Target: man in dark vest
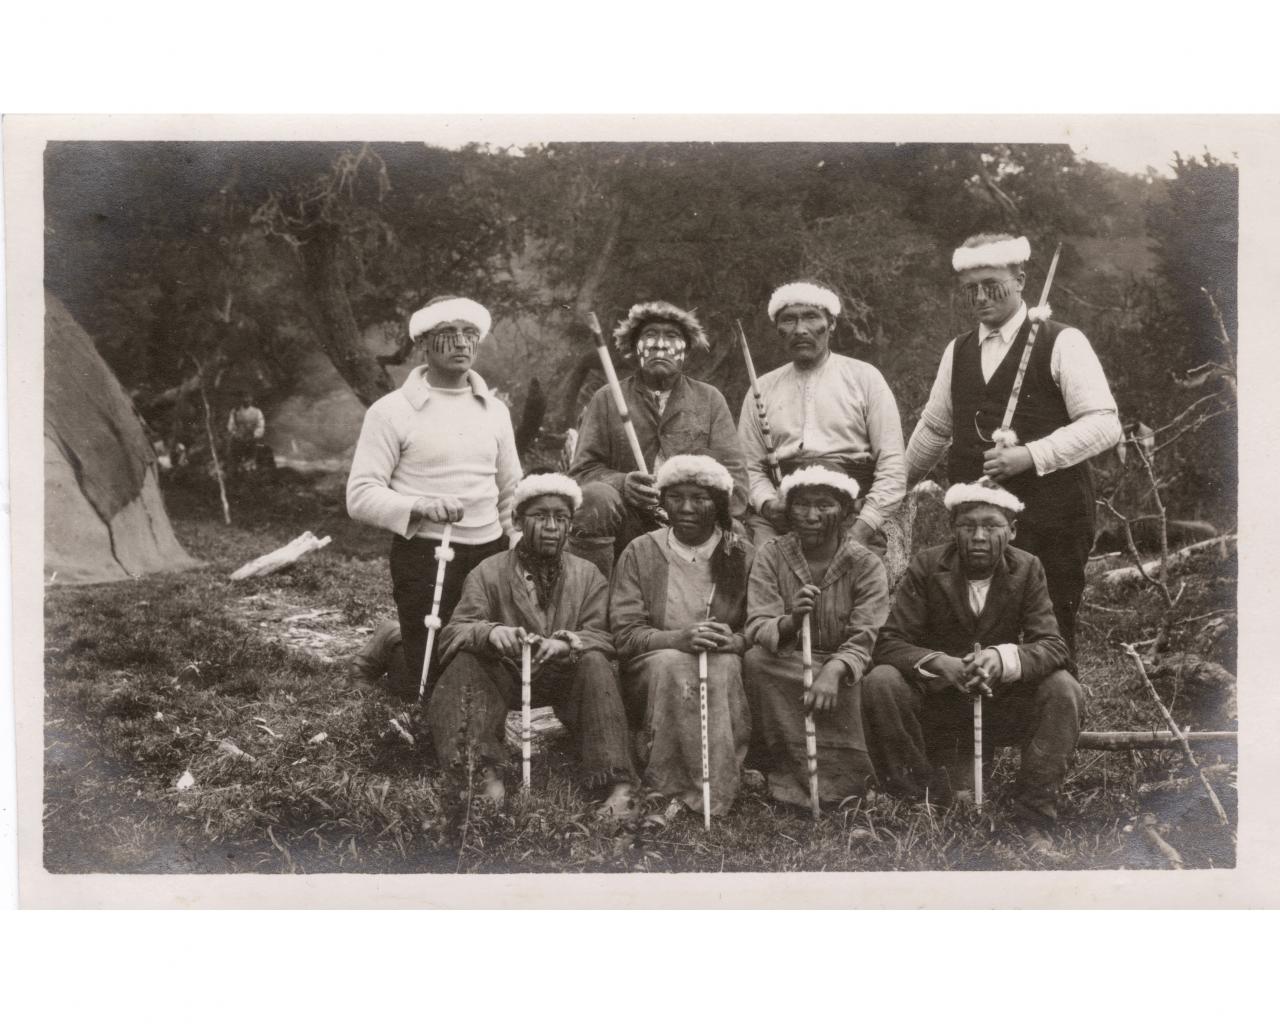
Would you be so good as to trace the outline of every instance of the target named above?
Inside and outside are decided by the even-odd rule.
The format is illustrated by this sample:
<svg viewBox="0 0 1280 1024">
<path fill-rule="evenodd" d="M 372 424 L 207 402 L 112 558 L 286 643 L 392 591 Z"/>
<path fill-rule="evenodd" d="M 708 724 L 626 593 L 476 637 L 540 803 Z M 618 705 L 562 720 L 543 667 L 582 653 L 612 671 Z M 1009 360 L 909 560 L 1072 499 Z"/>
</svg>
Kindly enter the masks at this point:
<svg viewBox="0 0 1280 1024">
<path fill-rule="evenodd" d="M 970 482 L 984 476 L 1014 493 L 1026 506 L 1019 519 L 1016 545 L 1042 561 L 1059 630 L 1074 654 L 1076 617 L 1084 586 L 1086 563 L 1095 538 L 1094 483 L 1088 460 L 1116 445 L 1122 437 L 1116 404 L 1101 366 L 1084 333 L 1048 318 L 1048 308 L 1029 311 L 1022 298 L 1030 249 L 1027 239 L 1001 234 L 971 236 L 953 255 L 963 303 L 975 314 L 978 326 L 954 339 L 945 349 L 927 405 L 911 437 L 906 455 L 909 488 L 929 472 L 949 446 L 948 475 L 952 482 Z M 997 446 L 995 432 L 1000 429 L 1034 320 L 1041 320 L 1010 425 L 1017 443 Z"/>
</svg>

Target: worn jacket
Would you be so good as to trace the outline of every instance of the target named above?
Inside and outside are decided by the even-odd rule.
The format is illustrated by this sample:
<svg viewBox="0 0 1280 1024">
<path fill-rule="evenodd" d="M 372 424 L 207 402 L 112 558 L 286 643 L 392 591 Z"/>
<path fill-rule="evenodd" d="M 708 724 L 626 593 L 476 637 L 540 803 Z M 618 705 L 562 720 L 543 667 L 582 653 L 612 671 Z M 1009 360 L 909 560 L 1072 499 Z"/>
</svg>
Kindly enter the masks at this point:
<svg viewBox="0 0 1280 1024">
<path fill-rule="evenodd" d="M 700 454 L 709 456 L 728 469 L 735 483 L 729 511 L 739 519 L 747 508 L 747 478 L 745 461 L 737 431 L 723 395 L 714 386 L 681 374 L 676 380 L 661 414 L 653 394 L 633 375 L 620 384 L 650 473 L 660 458 L 664 460 L 678 454 Z M 614 401 L 607 385 L 596 392 L 583 413 L 571 474 L 579 483 L 606 482 L 621 492 L 626 473 L 637 469 Z"/>
<path fill-rule="evenodd" d="M 938 651 L 958 658 L 972 652 L 975 642 L 987 647 L 1007 643 L 1017 644 L 1023 679 L 1034 680 L 1068 664 L 1067 646 L 1059 634 L 1046 583 L 1045 572 L 1038 558 L 1016 547 L 1007 547 L 1002 561 L 996 567 L 982 614 L 975 616 L 969 604 L 967 583 L 954 542 L 919 551 L 913 558 L 895 596 L 893 607 L 875 648 L 875 661 L 896 667 L 908 680 L 921 681 L 925 678 L 914 667 L 927 655 Z"/>
<path fill-rule="evenodd" d="M 489 632 L 497 625 L 518 626 L 544 637 L 566 632 L 575 635 L 569 643 L 582 653 L 597 651 L 612 657 L 614 650 L 607 624 L 607 583 L 592 563 L 569 554 L 563 554 L 564 566 L 546 612 L 539 608 L 523 577 L 514 549 L 490 556 L 466 576 L 458 605 L 440 635 L 442 662 L 450 661 L 459 651 L 493 655 L 497 652 L 488 642 Z"/>
<path fill-rule="evenodd" d="M 610 625 L 620 660 L 626 661 L 652 650 L 670 647 L 672 634 L 654 625 L 665 621 L 668 586 L 669 561 L 661 549 L 668 529 L 660 528 L 633 540 L 622 554 L 612 576 L 610 599 Z M 726 530 L 711 562 L 715 587 L 709 616 L 740 634 L 745 623 L 747 578 L 754 554 L 752 544 Z"/>
<path fill-rule="evenodd" d="M 859 681 L 868 667 L 879 630 L 889 611 L 889 593 L 885 569 L 879 557 L 857 542 L 847 539 L 831 562 L 822 580 L 813 580 L 799 540 L 794 535 L 783 535 L 767 542 L 758 551 L 749 577 L 747 642 L 761 645 L 775 653 L 781 652 L 780 622 L 789 612 L 797 592 L 806 584 L 815 583 L 821 591 L 811 618 L 811 638 L 816 663 L 833 657 L 843 662 L 849 670 L 849 684 Z M 798 652 L 800 644 L 798 632 L 793 648 Z"/>
</svg>

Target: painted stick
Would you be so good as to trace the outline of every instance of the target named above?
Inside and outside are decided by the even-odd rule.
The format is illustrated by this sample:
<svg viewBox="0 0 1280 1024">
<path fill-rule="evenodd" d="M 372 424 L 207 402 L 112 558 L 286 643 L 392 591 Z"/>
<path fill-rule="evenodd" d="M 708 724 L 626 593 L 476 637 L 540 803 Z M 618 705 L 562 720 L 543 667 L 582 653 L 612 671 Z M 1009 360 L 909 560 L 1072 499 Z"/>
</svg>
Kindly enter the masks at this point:
<svg viewBox="0 0 1280 1024">
<path fill-rule="evenodd" d="M 983 803 L 983 760 L 982 737 L 982 692 L 980 688 L 975 688 L 973 708 L 973 736 L 974 800 L 976 807 L 981 807 Z M 973 654 L 976 656 L 981 653 L 982 645 L 975 641 Z"/>
<path fill-rule="evenodd" d="M 606 377 L 637 467 L 641 473 L 648 475 L 648 469 L 621 387 L 611 360 L 601 326 L 594 312 L 589 312 L 589 325 L 592 332 L 600 361 Z"/>
<path fill-rule="evenodd" d="M 522 747 L 522 784 L 526 790 L 531 787 L 531 642 L 526 636 L 521 642 L 521 683 L 522 717 L 521 739 Z"/>
<path fill-rule="evenodd" d="M 735 320 L 739 339 L 754 401 L 758 422 L 760 426 L 766 453 L 765 458 L 767 474 L 775 487 L 779 485 L 781 477 L 776 450 L 748 342 L 740 320 Z"/>
<path fill-rule="evenodd" d="M 819 820 L 820 814 L 819 785 L 816 728 L 812 708 L 805 713 L 805 733 L 811 809 L 814 820 Z M 813 686 L 813 671 L 810 614 L 806 613 L 803 618 L 801 628 L 804 695 L 809 696 Z"/>
<path fill-rule="evenodd" d="M 711 803 L 708 714 L 708 653 L 703 650 L 698 652 L 701 745 L 702 790 L 704 829 L 709 831 L 711 826 Z M 705 618 L 709 618 L 715 591 L 714 583 L 708 598 Z"/>
<path fill-rule="evenodd" d="M 1031 313 L 1032 323 L 1006 407 L 1000 428 L 993 432 L 993 440 L 997 447 L 1016 447 L 1019 443 L 1016 433 L 1012 430 L 1011 425 L 1018 402 L 1020 392 L 1032 351 L 1041 323 L 1049 314 L 1047 303 L 1063 244 L 1059 243 L 1055 249 L 1043 287 L 1039 303 Z M 1039 315 L 1033 316 L 1037 311 Z"/>
<path fill-rule="evenodd" d="M 419 698 L 420 702 L 425 694 L 431 657 L 437 632 L 441 627 L 440 609 L 446 564 L 453 560 L 454 552 L 450 544 L 452 523 L 446 523 L 435 555 L 437 569 L 431 613 L 423 619 L 428 631 L 425 652 L 420 680 Z"/>
</svg>

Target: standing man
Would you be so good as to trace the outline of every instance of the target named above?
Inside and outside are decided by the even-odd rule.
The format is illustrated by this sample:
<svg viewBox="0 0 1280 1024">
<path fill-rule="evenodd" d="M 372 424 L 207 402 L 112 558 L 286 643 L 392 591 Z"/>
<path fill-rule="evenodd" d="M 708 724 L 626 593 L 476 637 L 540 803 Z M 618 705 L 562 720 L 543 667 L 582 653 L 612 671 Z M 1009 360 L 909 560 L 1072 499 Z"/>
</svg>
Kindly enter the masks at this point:
<svg viewBox="0 0 1280 1024">
<path fill-rule="evenodd" d="M 710 351 L 708 339 L 695 315 L 663 300 L 633 305 L 614 333 L 615 348 L 624 359 L 635 359 L 639 372 L 620 383 L 649 472 L 639 471 L 608 385 L 597 390 L 583 413 L 577 447 L 570 472 L 583 489 L 583 505 L 576 517 L 568 551 L 594 563 L 608 579 L 615 559 L 631 541 L 660 525 L 654 515 L 660 501 L 654 474 L 671 456 L 688 454 L 707 455 L 730 471 L 734 484 L 729 506 L 732 516 L 741 520 L 747 503 L 747 478 L 741 446 L 725 398 L 714 386 L 688 377 L 683 370 L 690 350 Z"/>
<path fill-rule="evenodd" d="M 1100 363 L 1083 332 L 1044 317 L 1028 361 L 1011 426 L 1019 443 L 1001 448 L 995 442 L 1033 323 L 1042 311 L 1029 311 L 1022 298 L 1031 246 L 1025 237 L 981 233 L 969 238 L 952 254 L 962 301 L 977 319 L 977 326 L 947 344 L 927 405 L 911 437 L 907 452 L 908 484 L 913 485 L 937 463 L 950 444 L 948 475 L 952 482 L 969 482 L 984 476 L 1012 492 L 1026 506 L 1018 521 L 1017 545 L 1041 559 L 1060 632 L 1074 655 L 1076 618 L 1095 529 L 1094 484 L 1088 460 L 1116 445 L 1122 436 L 1116 405 Z"/>
<path fill-rule="evenodd" d="M 256 457 L 257 445 L 265 434 L 265 418 L 261 410 L 254 406 L 252 397 L 247 391 L 241 394 L 239 405 L 231 411 L 227 425 L 229 437 L 229 469 L 234 473 L 241 469 L 246 461 L 253 462 Z"/>
<path fill-rule="evenodd" d="M 465 298 L 443 296 L 432 299 L 410 318 L 409 329 L 416 366 L 399 389 L 383 397 L 368 408 L 356 448 L 347 488 L 347 510 L 352 518 L 393 532 L 390 566 L 403 643 L 406 673 L 415 685 L 421 674 L 427 631 L 423 619 L 432 609 L 436 569 L 435 555 L 445 524 L 452 523 L 453 559 L 446 568 L 440 615 L 446 624 L 460 596 L 463 580 L 474 566 L 509 546 L 512 498 L 521 473 L 509 412 L 471 368 L 479 342 L 490 332 L 491 316 L 481 304 Z"/>
<path fill-rule="evenodd" d="M 822 286 L 804 281 L 782 285 L 770 298 L 767 311 L 792 362 L 761 376 L 759 385 L 782 477 L 808 465 L 821 465 L 855 479 L 864 497 L 850 532 L 854 540 L 883 554 L 886 546 L 882 525 L 899 505 L 905 493 L 902 428 L 896 401 L 881 373 L 871 364 L 829 351 L 841 304 L 834 292 Z M 757 545 L 788 530 L 787 515 L 778 487 L 768 474 L 767 451 L 752 394 L 745 397 L 739 422 L 739 436 L 747 459 L 751 510 L 746 519 Z"/>
</svg>

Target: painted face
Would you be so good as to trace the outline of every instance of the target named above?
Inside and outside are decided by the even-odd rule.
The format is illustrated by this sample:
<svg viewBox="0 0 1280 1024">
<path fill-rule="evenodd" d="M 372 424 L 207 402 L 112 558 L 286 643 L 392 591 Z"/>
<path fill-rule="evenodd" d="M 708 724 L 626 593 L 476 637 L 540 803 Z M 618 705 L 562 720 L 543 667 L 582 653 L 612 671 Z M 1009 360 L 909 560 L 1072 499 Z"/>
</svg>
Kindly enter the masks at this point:
<svg viewBox="0 0 1280 1024">
<path fill-rule="evenodd" d="M 480 332 L 474 324 L 464 320 L 456 320 L 438 325 L 417 339 L 416 343 L 423 352 L 429 367 L 448 373 L 463 372 L 471 368 L 480 339 Z"/>
<path fill-rule="evenodd" d="M 572 507 L 568 499 L 559 495 L 541 495 L 525 503 L 520 510 L 521 527 L 527 546 L 536 554 L 548 557 L 557 556 L 566 542 L 573 517 Z"/>
<path fill-rule="evenodd" d="M 991 576 L 1016 532 L 1005 511 L 997 506 L 973 503 L 959 506 L 953 516 L 952 527 L 962 567 L 967 577 L 973 579 L 984 579 Z"/>
<path fill-rule="evenodd" d="M 1004 323 L 1017 311 L 1022 300 L 1022 289 L 1025 282 L 1025 273 L 1012 267 L 994 268 L 974 267 L 960 272 L 958 285 L 962 305 L 976 315 L 981 324 L 996 328 Z"/>
<path fill-rule="evenodd" d="M 833 325 L 826 310 L 816 306 L 805 304 L 792 304 L 781 308 L 775 319 L 775 324 L 793 362 L 802 367 L 814 365 L 821 361 L 829 351 Z"/>
<path fill-rule="evenodd" d="M 822 547 L 839 533 L 846 515 L 845 507 L 837 493 L 826 487 L 818 486 L 808 486 L 795 489 L 789 493 L 786 508 L 791 529 L 806 550 Z"/>
<path fill-rule="evenodd" d="M 687 342 L 682 332 L 676 324 L 666 321 L 657 321 L 644 325 L 636 341 L 636 355 L 642 375 L 653 386 L 662 386 L 684 368 L 687 352 Z"/>
<path fill-rule="evenodd" d="M 714 531 L 716 523 L 716 507 L 714 497 L 709 489 L 698 484 L 687 482 L 673 485 L 663 490 L 660 503 L 668 516 L 672 530 L 677 540 L 689 546 L 696 546 L 707 541 Z"/>
</svg>

